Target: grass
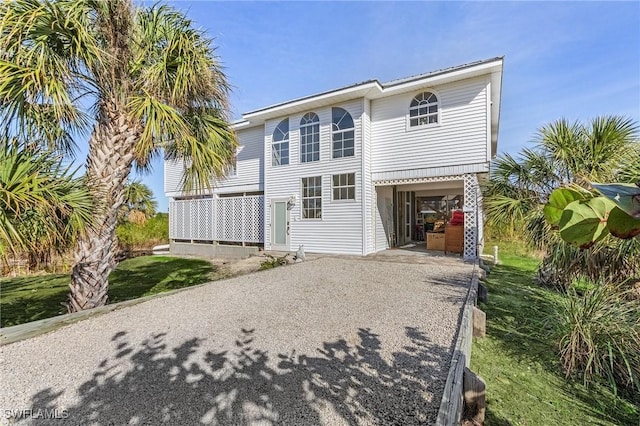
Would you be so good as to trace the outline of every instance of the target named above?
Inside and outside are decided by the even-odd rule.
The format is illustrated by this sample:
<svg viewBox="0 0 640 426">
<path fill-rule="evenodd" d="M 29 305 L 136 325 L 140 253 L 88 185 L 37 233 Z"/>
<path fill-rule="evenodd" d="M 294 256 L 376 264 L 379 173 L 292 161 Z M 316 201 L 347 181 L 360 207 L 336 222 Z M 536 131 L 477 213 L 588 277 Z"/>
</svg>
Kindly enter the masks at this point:
<svg viewBox="0 0 640 426">
<path fill-rule="evenodd" d="M 487 315 L 487 337 L 474 340 L 471 368 L 487 382 L 487 425 L 631 425 L 638 426 L 640 422 L 640 410 L 638 404 L 615 395 L 603 387 L 595 386 L 587 388 L 581 384 L 565 379 L 561 370 L 555 344 L 554 325 L 551 320 L 562 299 L 563 295 L 536 285 L 533 279 L 539 259 L 524 256 L 525 250 L 517 244 L 499 244 L 501 265 L 495 266 L 487 277 L 488 303 L 478 305 Z"/>
<path fill-rule="evenodd" d="M 195 285 L 221 278 L 215 266 L 204 260 L 157 256 L 146 256 L 126 260 L 120 263 L 110 276 L 109 303 L 113 303 L 137 298 Z M 67 308 L 62 305 L 67 299 L 69 274 L 46 274 L 0 279 L 0 327 L 6 327 L 51 317 L 65 313 Z"/>
</svg>

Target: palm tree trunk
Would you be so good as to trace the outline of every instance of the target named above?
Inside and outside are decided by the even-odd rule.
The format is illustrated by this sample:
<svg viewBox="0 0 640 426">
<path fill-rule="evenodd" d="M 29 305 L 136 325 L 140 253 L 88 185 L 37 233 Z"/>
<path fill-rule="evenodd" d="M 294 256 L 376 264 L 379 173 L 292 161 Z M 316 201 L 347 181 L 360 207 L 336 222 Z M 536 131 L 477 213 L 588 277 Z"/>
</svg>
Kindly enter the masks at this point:
<svg viewBox="0 0 640 426">
<path fill-rule="evenodd" d="M 116 102 L 110 102 L 102 108 L 101 118 L 96 124 L 90 139 L 86 173 L 88 186 L 95 203 L 94 223 L 86 233 L 79 238 L 74 257 L 75 264 L 72 270 L 68 308 L 70 313 L 105 305 L 108 297 L 108 276 L 117 263 L 115 259 L 117 244 L 115 232 L 119 210 L 124 200 L 124 190 L 133 162 L 133 147 L 138 135 L 137 126 L 126 118 Z"/>
</svg>

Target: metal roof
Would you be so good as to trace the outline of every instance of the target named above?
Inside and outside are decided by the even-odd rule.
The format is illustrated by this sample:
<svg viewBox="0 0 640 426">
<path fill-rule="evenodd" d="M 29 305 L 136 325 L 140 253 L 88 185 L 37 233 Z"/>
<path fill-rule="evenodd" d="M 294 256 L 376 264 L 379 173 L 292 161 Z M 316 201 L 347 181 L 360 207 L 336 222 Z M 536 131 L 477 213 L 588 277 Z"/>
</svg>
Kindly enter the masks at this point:
<svg viewBox="0 0 640 426">
<path fill-rule="evenodd" d="M 269 110 L 304 101 L 352 89 L 369 85 L 373 85 L 381 89 L 393 87 L 399 85 L 458 71 L 493 62 L 505 58 L 502 56 L 481 60 L 465 64 L 442 69 L 426 73 L 393 80 L 383 83 L 376 79 L 367 80 L 363 82 L 353 84 L 330 90 L 290 100 L 261 108 L 244 113 L 243 116 L 248 116 L 261 113 Z"/>
</svg>

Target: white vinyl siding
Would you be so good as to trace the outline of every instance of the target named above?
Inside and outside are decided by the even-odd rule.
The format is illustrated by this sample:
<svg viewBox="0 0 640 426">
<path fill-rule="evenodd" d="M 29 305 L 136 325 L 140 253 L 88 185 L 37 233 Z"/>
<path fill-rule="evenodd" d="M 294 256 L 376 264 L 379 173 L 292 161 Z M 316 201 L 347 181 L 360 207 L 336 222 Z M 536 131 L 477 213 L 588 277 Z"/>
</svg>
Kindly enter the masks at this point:
<svg viewBox="0 0 640 426">
<path fill-rule="evenodd" d="M 265 149 L 265 158 L 269 159 L 265 172 L 265 204 L 265 248 L 270 250 L 270 201 L 275 198 L 287 198 L 295 197 L 296 201 L 290 212 L 290 249 L 295 250 L 302 244 L 307 252 L 329 253 L 362 254 L 363 231 L 361 202 L 362 198 L 362 175 L 361 171 L 362 139 L 361 117 L 362 113 L 362 99 L 357 99 L 352 101 L 313 110 L 320 119 L 320 161 L 301 163 L 300 158 L 299 124 L 305 112 L 290 115 L 290 164 L 286 167 L 270 166 L 270 150 Z M 331 106 L 341 107 L 348 111 L 354 120 L 355 140 L 355 155 L 351 157 L 332 159 Z M 301 178 L 322 175 L 322 220 L 307 220 L 302 217 L 302 201 Z M 331 202 L 331 176 L 336 174 L 355 171 L 356 193 L 356 202 Z M 270 147 L 274 127 L 285 117 L 267 121 L 265 128 L 265 147 Z"/>
<path fill-rule="evenodd" d="M 264 126 L 257 126 L 236 131 L 239 145 L 243 148 L 239 150 L 236 159 L 236 174 L 223 178 L 211 183 L 214 187 L 213 193 L 232 193 L 255 192 L 263 191 L 264 173 Z M 164 161 L 164 192 L 169 197 L 178 197 L 183 195 L 181 182 L 184 172 L 183 163 L 178 161 Z M 205 194 L 211 194 L 211 191 L 204 191 Z"/>
<path fill-rule="evenodd" d="M 216 193 L 231 193 L 254 192 L 263 191 L 264 175 L 264 160 L 263 155 L 264 133 L 264 126 L 256 126 L 251 128 L 236 130 L 239 144 L 242 148 L 237 155 L 236 168 L 236 172 L 234 176 L 230 176 L 217 182 Z"/>
<path fill-rule="evenodd" d="M 440 115 L 438 124 L 410 128 L 407 119 L 410 104 L 415 95 L 425 90 L 373 100 L 371 105 L 372 135 L 373 173 L 479 163 L 486 163 L 487 153 L 487 93 L 488 79 L 483 76 L 435 87 L 438 96 Z"/>
<path fill-rule="evenodd" d="M 363 188 L 362 211 L 364 212 L 363 225 L 364 249 L 363 254 L 369 254 L 375 251 L 376 226 L 375 222 L 376 202 L 376 193 L 373 185 L 371 169 L 371 160 L 372 156 L 371 147 L 371 101 L 367 99 L 363 99 L 362 131 L 363 135 L 362 139 L 363 147 L 362 164 L 363 178 L 362 182 Z"/>
<path fill-rule="evenodd" d="M 164 191 L 167 196 L 174 196 L 179 195 L 182 191 L 182 180 L 184 173 L 184 166 L 182 162 L 177 160 L 165 160 L 164 165 Z"/>
</svg>

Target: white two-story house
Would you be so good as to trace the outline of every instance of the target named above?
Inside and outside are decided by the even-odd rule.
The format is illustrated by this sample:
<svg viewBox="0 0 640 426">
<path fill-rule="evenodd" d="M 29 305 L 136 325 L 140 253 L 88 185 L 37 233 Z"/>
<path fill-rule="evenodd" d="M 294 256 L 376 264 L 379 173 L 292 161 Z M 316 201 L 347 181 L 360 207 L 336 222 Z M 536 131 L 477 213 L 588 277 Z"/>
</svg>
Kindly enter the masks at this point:
<svg viewBox="0 0 640 426">
<path fill-rule="evenodd" d="M 302 244 L 307 252 L 366 255 L 421 239 L 421 216 L 435 205 L 464 211 L 464 258 L 474 259 L 482 242 L 482 216 L 479 183 L 489 172 L 490 161 L 496 155 L 500 107 L 503 58 L 494 58 L 385 83 L 373 80 L 251 111 L 233 125 L 240 143 L 235 166 L 226 178 L 217 182 L 212 190 L 195 195 L 182 192 L 182 164 L 165 161 L 165 191 L 170 200 L 170 228 L 171 250 L 177 253 L 223 255 L 246 254 L 263 246 L 265 250 L 294 251 Z"/>
</svg>

